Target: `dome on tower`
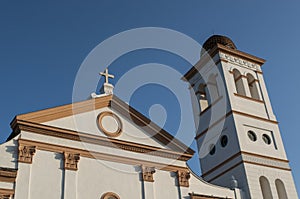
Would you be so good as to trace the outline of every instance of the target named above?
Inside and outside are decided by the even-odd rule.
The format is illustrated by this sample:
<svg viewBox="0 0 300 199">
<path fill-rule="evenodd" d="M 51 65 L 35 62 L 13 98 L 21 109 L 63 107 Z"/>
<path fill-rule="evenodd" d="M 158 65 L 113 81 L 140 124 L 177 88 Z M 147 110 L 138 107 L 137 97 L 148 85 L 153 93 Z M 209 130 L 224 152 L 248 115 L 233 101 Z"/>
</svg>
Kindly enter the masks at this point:
<svg viewBox="0 0 300 199">
<path fill-rule="evenodd" d="M 219 35 L 213 35 L 205 41 L 202 47 L 201 53 L 201 57 L 203 55 L 205 51 L 208 51 L 218 44 L 220 44 L 232 49 L 237 49 L 235 45 L 231 39 L 225 36 Z"/>
</svg>

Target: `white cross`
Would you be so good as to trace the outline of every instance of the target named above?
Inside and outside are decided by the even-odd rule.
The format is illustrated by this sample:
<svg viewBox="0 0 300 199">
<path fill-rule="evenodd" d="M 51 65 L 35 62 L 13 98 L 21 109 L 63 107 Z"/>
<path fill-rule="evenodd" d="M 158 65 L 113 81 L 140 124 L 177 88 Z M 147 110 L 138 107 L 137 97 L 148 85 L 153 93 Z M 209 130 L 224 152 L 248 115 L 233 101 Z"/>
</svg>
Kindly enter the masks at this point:
<svg viewBox="0 0 300 199">
<path fill-rule="evenodd" d="M 105 76 L 105 83 L 109 83 L 108 80 L 108 78 L 114 78 L 114 75 L 109 74 L 108 72 L 108 68 L 106 68 L 104 73 L 102 72 L 98 73 L 102 76 Z"/>
</svg>

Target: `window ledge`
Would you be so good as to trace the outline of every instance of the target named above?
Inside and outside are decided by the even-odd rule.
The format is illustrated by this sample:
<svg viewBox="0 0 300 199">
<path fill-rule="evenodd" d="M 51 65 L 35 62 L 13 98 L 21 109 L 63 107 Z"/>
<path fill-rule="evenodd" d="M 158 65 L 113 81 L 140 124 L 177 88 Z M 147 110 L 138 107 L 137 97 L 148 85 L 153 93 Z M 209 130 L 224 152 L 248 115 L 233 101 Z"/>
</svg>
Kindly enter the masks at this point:
<svg viewBox="0 0 300 199">
<path fill-rule="evenodd" d="M 255 99 L 251 97 L 246 96 L 236 93 L 234 93 L 235 96 L 243 98 L 249 100 L 261 103 L 264 103 L 264 101 L 259 99 Z"/>
</svg>

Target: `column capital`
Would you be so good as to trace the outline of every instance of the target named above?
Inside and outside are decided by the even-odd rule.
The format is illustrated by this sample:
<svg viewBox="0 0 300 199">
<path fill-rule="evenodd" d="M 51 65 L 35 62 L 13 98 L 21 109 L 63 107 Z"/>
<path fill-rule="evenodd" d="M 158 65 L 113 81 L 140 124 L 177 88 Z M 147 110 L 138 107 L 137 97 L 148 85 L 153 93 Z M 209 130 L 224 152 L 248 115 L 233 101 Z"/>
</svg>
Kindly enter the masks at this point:
<svg viewBox="0 0 300 199">
<path fill-rule="evenodd" d="M 155 173 L 155 167 L 150 167 L 141 165 L 143 166 L 141 166 L 142 172 L 142 177 L 143 181 L 152 182 L 154 182 L 153 174 Z"/>
<path fill-rule="evenodd" d="M 36 147 L 34 146 L 19 145 L 19 149 L 18 162 L 26 163 L 31 164 L 32 162 L 33 155 L 34 155 L 36 151 Z"/>
<path fill-rule="evenodd" d="M 182 171 L 184 170 L 180 171 L 181 170 L 177 171 L 178 182 L 179 186 L 185 187 L 189 187 L 190 172 L 188 171 Z"/>
<path fill-rule="evenodd" d="M 65 170 L 74 170 L 74 171 L 78 170 L 78 163 L 80 159 L 80 154 L 76 154 L 67 152 L 64 152 L 64 166 Z"/>
</svg>

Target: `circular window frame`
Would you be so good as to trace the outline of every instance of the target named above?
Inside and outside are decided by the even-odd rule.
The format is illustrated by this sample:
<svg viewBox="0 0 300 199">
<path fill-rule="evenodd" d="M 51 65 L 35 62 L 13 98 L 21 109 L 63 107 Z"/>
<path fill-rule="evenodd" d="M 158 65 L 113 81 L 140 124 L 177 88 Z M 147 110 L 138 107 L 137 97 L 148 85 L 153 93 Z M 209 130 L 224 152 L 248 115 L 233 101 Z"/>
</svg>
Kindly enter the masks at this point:
<svg viewBox="0 0 300 199">
<path fill-rule="evenodd" d="M 97 120 L 97 124 L 99 129 L 106 135 L 110 137 L 117 137 L 121 135 L 123 127 L 122 129 L 122 125 L 123 126 L 120 118 L 115 114 L 111 112 L 107 111 L 103 112 L 102 112 L 98 115 Z M 113 117 L 116 121 L 118 126 L 118 129 L 114 132 L 110 132 L 105 129 L 102 124 L 102 119 L 107 116 Z"/>
<path fill-rule="evenodd" d="M 209 147 L 209 153 L 212 157 L 216 152 L 216 145 L 215 144 L 211 144 Z"/>
<path fill-rule="evenodd" d="M 269 135 L 265 134 L 264 135 L 263 133 L 262 138 L 265 144 L 269 145 L 273 142 L 272 141 Z"/>
<path fill-rule="evenodd" d="M 227 135 L 222 135 L 220 139 L 220 144 L 222 148 L 225 148 L 228 144 L 228 142 L 229 140 Z M 224 145 L 223 142 L 225 138 L 226 142 Z"/>
<path fill-rule="evenodd" d="M 247 133 L 248 138 L 253 142 L 256 142 L 257 140 L 257 136 L 255 132 L 251 130 L 250 129 Z M 252 136 L 254 137 L 251 137 Z"/>
<path fill-rule="evenodd" d="M 104 194 L 101 196 L 101 199 L 109 199 L 109 197 L 114 197 L 116 199 L 120 199 L 120 197 L 116 194 L 112 192 L 108 192 Z"/>
</svg>

